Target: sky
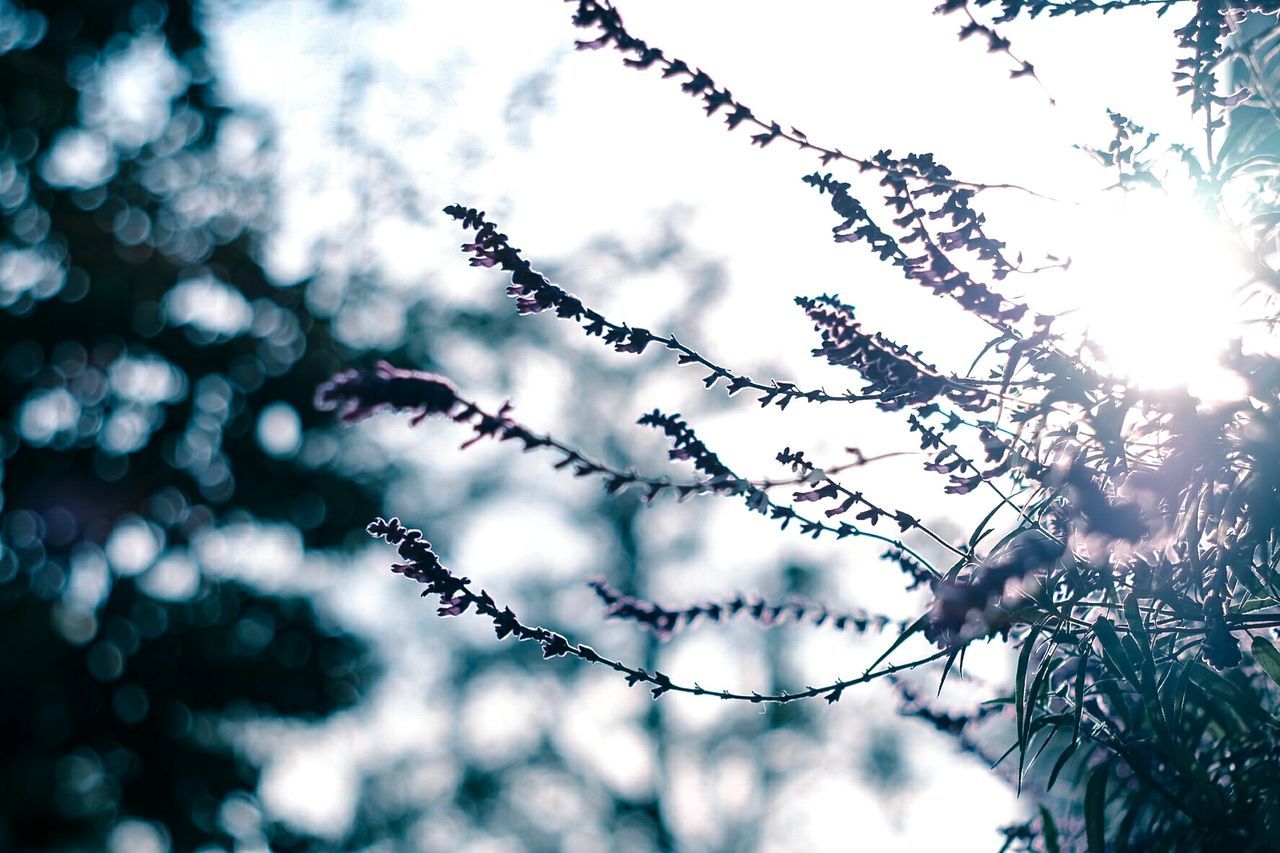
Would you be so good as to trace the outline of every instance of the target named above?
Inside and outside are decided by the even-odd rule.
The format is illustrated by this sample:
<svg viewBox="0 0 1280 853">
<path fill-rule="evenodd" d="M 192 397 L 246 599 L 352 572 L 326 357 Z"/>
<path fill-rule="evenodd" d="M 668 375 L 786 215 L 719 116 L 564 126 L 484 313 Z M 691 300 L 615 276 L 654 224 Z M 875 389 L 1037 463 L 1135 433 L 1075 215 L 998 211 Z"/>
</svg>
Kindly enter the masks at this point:
<svg viewBox="0 0 1280 853">
<path fill-rule="evenodd" d="M 268 267 L 283 285 L 317 273 L 321 287 L 375 262 L 391 287 L 345 318 L 349 337 L 373 344 L 399 335 L 395 296 L 427 293 L 454 306 L 476 303 L 499 276 L 471 270 L 457 251 L 460 234 L 438 209 L 453 201 L 487 210 L 538 267 L 555 264 L 576 273 L 565 285 L 612 318 L 664 331 L 745 372 L 843 389 L 849 376 L 808 356 L 814 335 L 792 297 L 833 292 L 856 304 L 867 325 L 924 350 L 932 360 L 962 372 L 984 339 L 976 323 L 898 277 L 858 245 L 832 243 L 833 212 L 800 178 L 820 164 L 780 144 L 763 151 L 711 120 L 670 81 L 625 69 L 613 51 L 574 51 L 569 6 L 549 0 L 472 4 L 383 0 L 335 6 L 281 1 L 208 6 L 219 75 L 230 103 L 266 112 L 277 130 L 277 225 L 268 248 Z M 1016 23 L 1003 30 L 1044 81 L 1009 80 L 1009 58 L 956 38 L 960 19 L 933 16 L 931 0 L 784 4 L 648 1 L 619 4 L 632 32 L 703 69 L 759 114 L 800 128 L 815 142 L 854 153 L 930 151 L 965 179 L 1024 184 L 1052 200 L 1010 190 L 984 194 L 979 201 L 998 233 L 1033 260 L 1047 253 L 1073 257 L 1072 270 L 1009 281 L 1005 289 L 1045 309 L 1066 310 L 1111 352 L 1113 366 L 1152 386 L 1191 380 L 1211 396 L 1218 386 L 1204 324 L 1224 323 L 1219 242 L 1188 198 L 1156 199 L 1103 193 L 1112 178 L 1077 147 L 1109 141 L 1108 107 L 1123 112 L 1169 140 L 1198 144 L 1199 131 L 1171 86 L 1177 12 L 1160 21 L 1149 11 Z M 805 833 L 804 849 L 842 849 L 835 830 L 856 819 L 870 849 L 992 849 L 993 828 L 1023 813 L 1011 789 L 942 739 L 922 738 L 913 757 L 918 785 L 891 806 L 841 768 L 840 751 L 874 736 L 876 721 L 894 714 L 887 694 L 872 692 L 826 711 L 832 741 L 780 796 L 787 809 L 765 827 L 762 849 L 783 849 Z M 431 705 L 432 676 L 410 668 L 393 674 L 368 707 L 314 732 L 247 732 L 249 747 L 271 756 L 262 794 L 266 805 L 314 832 L 339 834 L 350 817 L 360 770 L 430 739 L 440 714 Z M 670 411 L 700 411 L 699 434 L 725 458 L 755 476 L 779 476 L 773 454 L 798 442 L 815 458 L 836 458 L 851 444 L 871 453 L 905 449 L 901 417 L 861 411 L 760 411 L 748 400 L 709 406 L 696 373 L 672 366 L 645 379 L 634 395 Z M 681 601 L 756 582 L 782 557 L 798 555 L 832 569 L 832 586 L 853 601 L 906 616 L 919 606 L 875 552 L 794 540 L 731 506 L 703 509 L 714 548 L 679 557 L 658 577 L 659 591 Z M 452 564 L 494 567 L 500 583 L 553 563 L 566 577 L 590 575 L 592 536 L 574 524 L 572 482 L 555 487 L 571 507 L 516 512 L 496 501 L 453 539 Z M 552 432 L 572 418 L 576 379 L 549 351 L 531 353 L 510 388 L 496 386 L 461 342 L 443 366 L 471 392 L 490 401 L 510 393 L 526 423 Z M 606 678 L 592 694 L 570 751 L 623 787 L 644 785 L 647 755 L 631 722 L 641 696 Z M 421 609 L 369 555 L 368 570 L 335 595 L 323 567 L 308 567 L 308 582 L 348 624 L 426 644 Z M 573 266 L 572 258 L 588 241 L 613 240 L 634 254 L 673 233 L 723 271 L 724 290 L 695 318 L 674 311 L 696 270 L 669 265 L 625 278 L 607 265 Z M 863 488 L 917 499 L 960 531 L 987 505 L 946 497 L 910 457 L 867 468 Z M 880 648 L 816 633 L 792 664 L 815 682 L 868 664 Z M 454 462 L 398 422 L 359 426 L 397 452 L 420 453 L 445 489 L 501 454 Z M 698 798 L 734 798 L 733 773 L 715 782 L 694 767 L 675 775 L 677 828 L 688 840 L 710 837 Z M 752 662 L 735 659 L 732 643 L 702 634 L 671 648 L 669 668 L 678 675 L 712 669 L 749 684 Z M 261 574 L 276 558 L 246 559 L 231 530 L 203 545 L 202 564 L 230 574 Z M 694 731 L 733 722 L 723 707 L 675 698 L 671 720 Z M 998 647 L 977 650 L 973 667 L 991 679 L 1007 678 L 1009 662 Z M 645 524 L 657 539 L 680 531 L 679 508 L 658 506 Z M 591 345 L 540 316 L 553 340 L 577 353 Z M 405 197 L 379 197 L 387 169 L 413 189 Z M 497 748 L 521 734 L 485 717 Z M 653 469 L 663 456 L 641 438 L 632 449 Z M 544 465 L 519 463 L 520 475 L 552 479 Z M 413 726 L 394 725 L 407 706 L 421 711 Z M 503 553 L 512 536 L 527 544 L 519 559 Z M 1179 293 L 1154 315 L 1150 294 Z M 870 196 L 874 183 L 836 171 Z M 595 346 L 601 361 L 628 358 Z"/>
</svg>

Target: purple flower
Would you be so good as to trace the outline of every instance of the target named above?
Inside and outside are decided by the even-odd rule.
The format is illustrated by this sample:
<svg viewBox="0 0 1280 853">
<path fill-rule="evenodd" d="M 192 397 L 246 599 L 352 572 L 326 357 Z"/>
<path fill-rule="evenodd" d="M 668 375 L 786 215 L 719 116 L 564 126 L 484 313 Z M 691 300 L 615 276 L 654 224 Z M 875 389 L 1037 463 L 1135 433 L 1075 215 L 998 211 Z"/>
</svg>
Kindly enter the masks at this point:
<svg viewBox="0 0 1280 853">
<path fill-rule="evenodd" d="M 395 367 L 383 360 L 373 369 L 355 369 L 337 375 L 318 387 L 315 398 L 315 408 L 322 410 L 338 410 L 340 419 L 347 423 L 359 421 L 385 409 L 399 410 L 416 410 L 415 423 L 431 414 L 451 415 L 458 403 L 456 388 L 448 379 L 434 374 Z"/>
</svg>

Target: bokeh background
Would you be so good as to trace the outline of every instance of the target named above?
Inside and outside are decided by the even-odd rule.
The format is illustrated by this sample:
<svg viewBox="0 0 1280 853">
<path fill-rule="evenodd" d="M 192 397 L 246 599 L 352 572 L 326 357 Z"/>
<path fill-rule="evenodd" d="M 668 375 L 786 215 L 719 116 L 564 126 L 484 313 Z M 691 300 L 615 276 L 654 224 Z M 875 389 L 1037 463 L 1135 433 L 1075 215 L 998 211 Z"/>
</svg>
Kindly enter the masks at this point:
<svg viewBox="0 0 1280 853">
<path fill-rule="evenodd" d="M 704 392 L 698 375 L 663 358 L 617 354 L 549 317 L 517 318 L 498 274 L 467 267 L 446 203 L 485 208 L 539 268 L 611 317 L 676 335 L 739 371 L 843 389 L 851 377 L 808 356 L 814 339 L 792 297 L 839 291 L 875 327 L 962 371 L 984 338 L 974 322 L 910 287 L 859 247 L 831 243 L 832 212 L 799 178 L 818 164 L 726 133 L 668 82 L 627 70 L 609 53 L 577 52 L 565 3 L 265 0 L 0 2 L 0 849 L 280 849 L 533 851 L 994 849 L 1035 806 L 976 750 L 899 713 L 901 695 L 879 683 L 826 702 L 774 708 L 648 695 L 607 674 L 496 641 L 484 621 L 439 620 L 362 531 L 372 516 L 394 514 L 424 529 L 448 564 L 538 621 L 619 657 L 709 685 L 767 692 L 859 673 L 893 638 L 801 626 L 704 626 L 668 642 L 606 619 L 585 578 L 674 604 L 754 592 L 909 618 L 923 605 L 871 543 L 813 543 L 715 497 L 646 507 L 493 442 L 459 452 L 463 428 L 382 416 L 345 429 L 311 407 L 315 386 L 337 371 L 381 360 L 442 372 L 489 406 L 511 398 L 521 420 L 621 466 L 667 471 L 662 438 L 633 424 L 653 407 L 682 412 L 729 465 L 753 477 L 785 477 L 773 456 L 788 445 L 827 465 L 916 447 L 898 416 L 844 409 L 759 409 L 752 400 Z M 931 16 L 933 1 L 773 4 L 645 2 L 622 7 L 635 33 L 705 68 L 755 109 L 849 152 L 930 150 L 966 178 L 1027 183 L 1058 202 L 1012 193 L 982 198 L 996 231 L 1028 253 L 1073 254 L 1072 271 L 1016 282 L 1017 293 L 1048 309 L 1070 307 L 1150 382 L 1181 380 L 1207 360 L 1167 317 L 1140 326 L 1089 310 L 1099 292 L 1160 286 L 1189 265 L 1170 229 L 1197 225 L 1191 202 L 1118 200 L 1102 192 L 1110 179 L 1073 144 L 1106 144 L 1109 105 L 1174 139 L 1198 137 L 1170 84 L 1176 23 L 1147 12 L 1025 23 L 1009 29 L 1057 101 L 957 34 L 958 20 Z M 989 508 L 976 497 L 950 498 L 909 453 L 854 470 L 859 486 L 959 537 Z M 969 679 L 943 697 L 963 711 L 999 693 L 1010 666 L 998 644 L 972 650 Z M 1012 737 L 998 717 L 977 738 L 997 757 Z"/>
</svg>

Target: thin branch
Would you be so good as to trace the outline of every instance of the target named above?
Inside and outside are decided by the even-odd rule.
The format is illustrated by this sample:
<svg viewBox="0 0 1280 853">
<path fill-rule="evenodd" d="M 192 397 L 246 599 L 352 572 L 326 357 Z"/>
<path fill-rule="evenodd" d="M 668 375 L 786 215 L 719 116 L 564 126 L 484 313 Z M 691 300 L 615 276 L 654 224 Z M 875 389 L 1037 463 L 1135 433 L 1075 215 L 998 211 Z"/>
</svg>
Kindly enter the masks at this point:
<svg viewBox="0 0 1280 853">
<path fill-rule="evenodd" d="M 586 662 L 610 668 L 624 676 L 629 686 L 647 684 L 654 699 L 670 692 L 747 702 L 783 704 L 803 699 L 822 697 L 829 703 L 837 702 L 845 689 L 927 664 L 951 653 L 945 649 L 911 662 L 869 670 L 860 676 L 798 691 L 769 694 L 739 692 L 704 688 L 696 682 L 688 685 L 672 681 L 669 676 L 657 670 L 650 672 L 601 655 L 589 646 L 573 643 L 562 634 L 523 623 L 509 606 L 500 607 L 486 591 L 474 592 L 469 578 L 455 576 L 441 562 L 419 530 L 405 528 L 397 518 L 386 520 L 379 518 L 367 527 L 369 534 L 395 546 L 402 562 L 394 564 L 391 570 L 425 586 L 424 595 L 437 595 L 441 601 L 436 613 L 443 617 L 458 616 L 470 610 L 492 622 L 498 639 L 509 637 L 540 644 L 544 658 L 571 656 Z"/>
<path fill-rule="evenodd" d="M 745 125 L 761 131 L 752 135 L 752 143 L 765 147 L 776 140 L 788 142 L 798 149 L 816 154 L 823 165 L 838 161 L 850 163 L 862 170 L 884 171 L 885 167 L 873 161 L 849 155 L 836 148 L 829 148 L 811 142 L 806 135 L 795 127 L 785 130 L 778 122 L 759 119 L 746 105 L 735 99 L 727 88 L 720 88 L 709 75 L 677 58 L 667 58 L 662 50 L 651 45 L 627 32 L 617 8 L 605 0 L 565 0 L 578 6 L 572 20 L 577 27 L 596 30 L 597 38 L 575 43 L 579 49 L 600 49 L 610 46 L 631 58 L 623 59 L 626 66 L 640 70 L 658 66 L 664 78 L 687 78 L 681 84 L 682 91 L 703 101 L 708 117 L 723 109 L 727 110 L 726 123 L 730 130 Z M 966 187 L 974 190 L 1013 189 L 1042 198 L 1048 198 L 1024 186 L 1010 183 L 984 183 L 956 179 L 947 175 L 942 185 L 950 187 Z"/>
<path fill-rule="evenodd" d="M 807 624 L 817 627 L 828 626 L 837 631 L 851 630 L 861 634 L 869 630 L 883 630 L 892 625 L 899 631 L 905 630 L 908 623 L 860 610 L 853 612 L 834 612 L 821 604 L 792 598 L 780 604 L 772 604 L 757 596 L 748 597 L 740 594 L 728 600 L 708 601 L 677 608 L 666 607 L 653 601 L 625 594 L 598 578 L 587 583 L 605 606 L 607 618 L 634 622 L 647 628 L 664 641 L 676 633 L 701 621 L 719 622 L 738 616 L 747 617 L 766 628 L 790 622 Z"/>
<path fill-rule="evenodd" d="M 641 354 L 652 343 L 677 353 L 677 364 L 697 364 L 711 371 L 702 381 L 709 388 L 724 380 L 729 396 L 744 390 L 760 392 L 758 400 L 762 407 L 774 404 L 784 409 L 793 401 L 799 399 L 815 403 L 877 401 L 895 409 L 899 400 L 916 398 L 919 391 L 908 383 L 889 388 L 877 375 L 864 375 L 873 390 L 862 393 L 830 393 L 823 389 L 803 389 L 794 383 L 775 380 L 760 382 L 715 363 L 681 342 L 673 335 L 661 335 L 644 328 L 615 323 L 585 305 L 580 298 L 554 284 L 533 267 L 481 211 L 456 204 L 445 208 L 444 212 L 462 223 L 463 227 L 477 231 L 474 242 L 463 244 L 463 250 L 472 253 L 471 265 L 482 267 L 498 267 L 512 276 L 507 294 L 515 299 L 519 314 L 532 314 L 552 310 L 558 317 L 576 321 L 588 336 L 596 336 L 619 352 Z M 942 384 L 975 400 L 998 397 L 978 384 L 959 377 L 939 377 Z M 866 358 L 882 362 L 902 356 L 864 335 L 859 337 L 857 343 L 868 348 Z M 806 301 L 797 299 L 803 308 Z"/>
<path fill-rule="evenodd" d="M 1010 78 L 1030 77 L 1037 83 L 1048 99 L 1052 107 L 1057 103 L 1043 82 L 1036 73 L 1033 65 L 1015 54 L 1009 40 L 1000 34 L 991 26 L 982 23 L 973 15 L 969 0 L 947 0 L 936 9 L 935 13 L 946 14 L 956 11 L 962 11 L 968 19 L 969 23 L 963 26 L 959 33 L 960 40 L 965 40 L 974 35 L 981 35 L 987 39 L 988 53 L 1003 53 L 1016 64 L 1016 68 L 1010 71 Z"/>
<path fill-rule="evenodd" d="M 623 471 L 596 461 L 552 436 L 535 432 L 511 418 L 512 407 L 508 402 L 492 414 L 459 394 L 451 382 L 437 375 L 397 368 L 383 361 L 373 370 L 351 370 L 335 376 L 317 390 L 315 405 L 322 410 L 338 410 L 343 421 L 354 422 L 384 410 L 415 412 L 414 424 L 435 413 L 470 426 L 474 436 L 463 444 L 464 449 L 485 438 L 520 441 L 525 451 L 547 449 L 562 456 L 555 468 L 568 468 L 578 477 L 593 476 L 601 478 L 607 494 L 617 494 L 634 485 L 643 489 L 646 504 L 665 492 L 675 492 L 681 499 L 700 493 L 742 497 L 747 508 L 779 522 L 784 531 L 795 521 L 799 533 L 816 539 L 828 534 L 838 539 L 861 537 L 880 541 L 906 553 L 940 576 L 922 557 L 899 540 L 843 522 L 833 525 L 807 517 L 790 506 L 773 501 L 765 492 L 723 466 L 706 471 L 714 474 L 707 480 L 694 483 L 677 483 L 666 479 L 641 475 L 633 470 Z M 652 417 L 667 418 L 656 412 L 640 420 L 648 425 Z M 662 426 L 656 420 L 649 425 Z"/>
</svg>

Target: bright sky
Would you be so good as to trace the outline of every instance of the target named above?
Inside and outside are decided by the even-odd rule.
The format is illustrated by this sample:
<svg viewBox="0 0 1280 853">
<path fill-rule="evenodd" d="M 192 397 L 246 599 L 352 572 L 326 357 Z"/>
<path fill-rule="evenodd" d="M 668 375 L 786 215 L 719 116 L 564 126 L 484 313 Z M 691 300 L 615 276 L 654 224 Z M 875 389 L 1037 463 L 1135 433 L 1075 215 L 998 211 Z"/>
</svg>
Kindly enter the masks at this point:
<svg viewBox="0 0 1280 853">
<path fill-rule="evenodd" d="M 608 270 L 588 270 L 565 284 L 614 319 L 667 330 L 744 372 L 846 388 L 849 377 L 808 357 L 812 333 L 791 297 L 835 291 L 857 306 L 868 324 L 962 371 L 982 341 L 979 328 L 878 263 L 861 246 L 833 244 L 829 204 L 798 180 L 819 164 L 779 144 L 763 152 L 711 121 L 669 81 L 625 69 L 614 52 L 573 52 L 568 5 L 550 0 L 459 4 L 372 0 L 346 12 L 318 13 L 315 3 L 282 1 L 213 15 L 221 78 L 234 102 L 267 108 L 280 131 L 280 229 L 269 260 L 281 280 L 311 272 L 316 240 L 328 239 L 323 273 L 335 276 L 375 258 L 396 287 L 464 305 L 494 280 L 464 263 L 458 231 L 437 210 L 456 201 L 487 210 L 538 266 L 566 259 L 592 238 L 613 234 L 630 247 L 650 243 L 666 224 L 727 271 L 727 290 L 697 322 L 671 315 L 671 304 L 689 283 L 667 268 L 618 288 Z M 706 70 L 761 116 L 801 128 L 812 140 L 853 153 L 930 151 L 966 179 L 1022 183 L 1063 202 L 1044 202 L 1013 191 L 980 197 L 995 232 L 1033 259 L 1047 251 L 1076 259 L 1072 272 L 1008 282 L 1006 290 L 1077 312 L 1120 369 L 1154 385 L 1199 380 L 1217 346 L 1203 325 L 1225 324 L 1218 254 L 1189 201 L 1109 197 L 1099 192 L 1113 179 L 1073 145 L 1106 145 L 1109 106 L 1173 140 L 1197 144 L 1199 133 L 1170 85 L 1177 11 L 1160 20 L 1147 11 L 1023 23 L 1005 28 L 1019 54 L 1033 61 L 1056 106 L 1033 81 L 1008 79 L 1009 60 L 954 37 L 961 21 L 931 15 L 935 0 L 786 4 L 636 0 L 619 4 L 634 33 Z M 856 820 L 869 849 L 993 849 L 993 828 L 1020 813 L 1012 791 L 943 740 L 922 736 L 911 757 L 918 776 L 912 795 L 889 807 L 848 772 L 840 750 L 860 749 L 893 711 L 884 694 L 871 693 L 827 711 L 832 744 L 783 792 L 787 810 L 765 826 L 765 849 L 784 849 L 784 830 L 802 833 L 804 849 L 847 849 L 836 833 Z M 404 704 L 422 705 L 424 687 L 407 675 L 380 694 L 362 718 L 341 720 L 273 764 L 263 794 L 268 804 L 315 831 L 339 832 L 350 815 L 357 770 L 431 735 L 427 726 L 385 742 L 381 733 Z M 707 443 L 757 475 L 778 474 L 772 455 L 799 440 L 814 458 L 829 458 L 853 442 L 869 451 L 903 449 L 901 418 L 810 410 L 762 413 L 747 400 L 706 413 L 696 424 Z M 746 583 L 785 553 L 844 567 L 850 553 L 792 539 L 730 507 L 709 509 L 716 567 L 747 566 L 739 576 L 684 572 L 667 575 L 675 601 L 709 595 Z M 565 573 L 590 573 L 590 540 L 559 510 L 516 520 L 499 506 L 477 518 L 450 559 L 469 573 L 503 561 L 504 533 L 527 542 L 529 567 L 554 553 Z M 368 202 L 370 158 L 332 142 L 340 113 L 344 122 L 392 155 L 416 191 L 426 222 L 387 214 L 354 232 L 355 211 Z M 607 760 L 579 746 L 583 761 L 645 775 L 644 755 L 628 722 L 636 696 L 612 681 L 595 692 L 582 730 L 613 732 Z M 419 601 L 392 584 L 375 557 L 366 576 L 343 588 L 343 614 L 373 627 L 400 605 L 393 622 L 407 632 L 423 625 Z M 573 378 L 542 352 L 511 392 L 526 420 L 554 432 Z M 986 505 L 941 500 L 941 489 L 909 460 L 868 470 L 866 488 L 888 495 L 926 495 L 936 512 L 981 511 Z M 857 574 L 837 572 L 832 582 L 851 602 L 911 612 L 896 574 L 865 565 Z M 816 635 L 796 665 L 816 681 L 866 665 L 871 647 Z M 636 393 L 651 406 L 689 413 L 706 408 L 696 374 L 671 368 Z M 710 668 L 751 680 L 750 662 L 735 664 L 732 644 L 700 636 L 670 656 L 676 674 Z M 722 707 L 674 701 L 672 719 L 692 729 L 726 723 Z M 423 441 L 420 434 L 374 424 L 368 430 L 402 446 Z M 470 351 L 459 348 L 455 376 L 483 384 Z M 654 535 L 678 529 L 671 507 L 658 507 L 651 522 Z M 678 826 L 692 839 L 702 838 L 698 815 L 675 810 Z M 1007 664 L 995 650 L 977 655 L 998 678 Z M 701 788 L 692 769 L 680 782 L 695 800 Z M 1159 315 L 1146 295 L 1171 292 Z M 393 304 L 369 306 L 370 317 L 395 313 Z M 346 75 L 361 67 L 368 73 L 361 88 Z M 598 359 L 626 358 L 597 347 Z M 873 562 L 873 549 L 851 553 Z"/>
</svg>

